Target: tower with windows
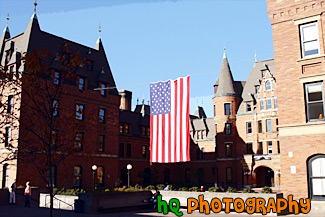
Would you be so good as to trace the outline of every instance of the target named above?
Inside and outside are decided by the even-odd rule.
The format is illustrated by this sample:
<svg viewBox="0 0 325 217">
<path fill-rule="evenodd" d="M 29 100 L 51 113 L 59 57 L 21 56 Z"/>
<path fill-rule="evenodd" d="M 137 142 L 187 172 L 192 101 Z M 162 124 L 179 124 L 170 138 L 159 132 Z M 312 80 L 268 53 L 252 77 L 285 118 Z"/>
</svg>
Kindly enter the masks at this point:
<svg viewBox="0 0 325 217">
<path fill-rule="evenodd" d="M 214 95 L 213 99 L 214 109 L 214 117 L 216 141 L 216 145 L 215 149 L 216 155 L 216 163 L 218 167 L 220 182 L 223 182 L 230 186 L 234 183 L 240 183 L 241 172 L 240 166 L 236 160 L 236 158 L 240 151 L 237 146 L 236 114 L 240 103 L 242 87 L 242 83 L 234 81 L 226 55 L 225 48 L 224 51 L 219 77 L 214 86 Z"/>
</svg>

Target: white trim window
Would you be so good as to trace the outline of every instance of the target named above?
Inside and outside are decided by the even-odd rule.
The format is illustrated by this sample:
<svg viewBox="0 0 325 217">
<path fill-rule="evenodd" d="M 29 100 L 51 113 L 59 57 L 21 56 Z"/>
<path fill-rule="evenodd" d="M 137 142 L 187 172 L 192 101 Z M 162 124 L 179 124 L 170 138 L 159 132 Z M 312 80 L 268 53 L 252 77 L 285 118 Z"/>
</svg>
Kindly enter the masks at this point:
<svg viewBox="0 0 325 217">
<path fill-rule="evenodd" d="M 269 81 L 266 81 L 265 86 L 266 91 L 270 91 L 272 88 L 271 81 L 267 80 Z"/>
<path fill-rule="evenodd" d="M 246 105 L 246 112 L 251 112 L 252 110 L 252 103 L 251 102 L 247 102 Z"/>
<path fill-rule="evenodd" d="M 266 132 L 272 132 L 272 120 L 270 119 L 266 119 Z"/>
<path fill-rule="evenodd" d="M 251 134 L 253 131 L 252 126 L 252 122 L 246 122 L 246 134 Z"/>
<path fill-rule="evenodd" d="M 320 54 L 319 34 L 318 31 L 318 23 L 316 22 L 311 22 L 313 23 L 309 23 L 300 25 L 300 32 L 301 44 L 302 58 L 309 57 L 307 56 L 312 56 Z"/>
<path fill-rule="evenodd" d="M 323 91 L 324 93 L 323 83 L 321 82 L 315 82 L 317 83 L 313 83 L 305 84 L 306 105 L 307 115 L 307 121 L 315 121 L 324 120 L 324 96 Z"/>
<path fill-rule="evenodd" d="M 261 99 L 260 104 L 261 109 L 259 110 L 264 110 L 265 109 L 264 104 L 264 100 L 262 100 Z"/>
<path fill-rule="evenodd" d="M 267 99 L 267 101 L 266 99 L 267 104 L 266 108 L 267 106 L 267 110 L 272 109 L 272 100 L 271 99 Z"/>
</svg>

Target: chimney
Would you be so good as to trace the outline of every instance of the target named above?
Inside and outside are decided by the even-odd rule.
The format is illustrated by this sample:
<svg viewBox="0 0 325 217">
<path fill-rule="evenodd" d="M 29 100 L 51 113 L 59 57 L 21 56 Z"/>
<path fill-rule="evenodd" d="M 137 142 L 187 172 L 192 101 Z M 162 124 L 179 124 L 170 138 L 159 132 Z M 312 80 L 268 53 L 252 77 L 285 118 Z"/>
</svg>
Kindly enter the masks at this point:
<svg viewBox="0 0 325 217">
<path fill-rule="evenodd" d="M 120 108 L 122 110 L 126 110 L 131 111 L 131 106 L 132 96 L 132 92 L 125 90 L 120 90 L 119 93 L 120 97 L 121 95 Z"/>
</svg>

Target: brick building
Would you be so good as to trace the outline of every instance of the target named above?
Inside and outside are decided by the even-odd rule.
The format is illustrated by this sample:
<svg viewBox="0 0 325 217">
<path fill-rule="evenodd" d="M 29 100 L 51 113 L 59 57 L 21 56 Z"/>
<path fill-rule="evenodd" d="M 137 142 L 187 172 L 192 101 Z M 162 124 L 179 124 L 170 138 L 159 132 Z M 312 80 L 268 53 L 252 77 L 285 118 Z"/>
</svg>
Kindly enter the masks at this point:
<svg viewBox="0 0 325 217">
<path fill-rule="evenodd" d="M 24 33 L 11 37 L 7 26 L 0 39 L 0 62 L 8 71 L 24 73 L 25 69 L 21 57 L 24 53 L 45 48 L 60 55 L 66 55 L 62 49 L 68 43 L 72 52 L 79 52 L 85 64 L 79 70 L 78 76 L 74 82 L 66 84 L 67 88 L 60 100 L 57 120 L 63 121 L 65 113 L 74 114 L 74 129 L 55 128 L 55 135 L 65 134 L 70 136 L 70 141 L 82 146 L 84 154 L 72 156 L 66 159 L 65 164 L 53 168 L 56 187 L 78 187 L 89 188 L 93 186 L 94 176 L 98 187 L 112 187 L 119 179 L 123 185 L 127 183 L 127 164 L 132 164 L 131 177 L 131 185 L 139 183 L 143 185 L 165 183 L 185 185 L 217 185 L 225 188 L 229 186 L 240 188 L 244 186 L 262 187 L 267 185 L 280 188 L 286 195 L 292 194 L 296 197 L 309 197 L 316 200 L 325 197 L 325 173 L 322 169 L 325 163 L 324 80 L 324 14 L 325 2 L 308 0 L 295 1 L 289 0 L 267 0 L 268 10 L 273 30 L 274 46 L 274 60 L 256 61 L 246 81 L 234 81 L 227 57 L 224 52 L 219 77 L 214 85 L 214 117 L 207 117 L 202 107 L 198 107 L 197 111 L 190 119 L 191 149 L 191 161 L 186 163 L 164 164 L 149 164 L 149 106 L 144 103 L 136 105 L 135 111 L 131 110 L 132 92 L 123 90 L 117 92 L 100 37 L 93 49 L 45 32 L 40 29 L 36 15 L 33 15 Z M 2 142 L 0 147 L 1 155 L 8 153 L 8 142 L 15 151 L 25 143 L 18 138 L 29 137 L 24 125 L 33 121 L 24 109 L 24 97 L 12 97 L 11 91 L 6 91 L 1 99 L 3 104 L 7 104 L 9 113 L 19 113 L 19 119 L 3 126 Z M 40 176 L 21 161 L 13 160 L 0 165 L 0 184 L 6 188 L 16 177 L 19 186 L 30 180 L 34 186 L 46 187 Z M 55 85 L 60 68 L 54 57 L 50 61 L 50 81 Z M 98 165 L 95 173 L 91 170 L 92 165 Z M 109 89 L 94 90 L 99 87 Z M 293 179 L 297 185 L 292 185 Z"/>
<path fill-rule="evenodd" d="M 17 71 L 26 77 L 27 70 L 19 55 L 37 50 L 47 50 L 57 55 L 48 57 L 50 77 L 44 80 L 54 86 L 65 86 L 63 93 L 55 103 L 51 101 L 49 107 L 55 107 L 54 122 L 61 125 L 52 126 L 48 138 L 66 136 L 70 144 L 76 144 L 82 149 L 82 153 L 72 155 L 65 159 L 64 164 L 53 165 L 52 171 L 55 187 L 76 187 L 91 188 L 95 179 L 97 187 L 113 187 L 117 181 L 127 185 L 127 164 L 132 164 L 131 177 L 131 184 L 139 183 L 143 185 L 165 183 L 184 185 L 216 185 L 226 188 L 230 186 L 240 188 L 246 185 L 260 186 L 269 185 L 278 185 L 278 179 L 274 174 L 279 171 L 276 124 L 277 112 L 276 106 L 274 65 L 272 60 L 256 62 L 247 81 L 234 81 L 226 55 L 224 54 L 219 78 L 214 86 L 215 95 L 213 99 L 215 113 L 213 118 L 207 118 L 201 106 L 190 119 L 191 149 L 191 161 L 186 163 L 166 164 L 149 164 L 149 157 L 149 115 L 150 107 L 144 103 L 136 105 L 135 111 L 131 111 L 132 92 L 125 90 L 117 91 L 100 37 L 96 43 L 95 48 L 90 48 L 45 32 L 41 30 L 35 12 L 24 33 L 11 37 L 7 26 L 1 38 L 1 65 L 7 69 Z M 16 177 L 18 185 L 23 185 L 29 179 L 34 186 L 46 187 L 45 181 L 49 168 L 43 169 L 43 176 L 33 169 L 26 169 L 27 165 L 23 160 L 21 148 L 28 145 L 23 138 L 33 138 L 27 123 L 34 123 L 35 119 L 28 112 L 26 105 L 30 103 L 24 95 L 24 90 L 21 96 L 15 96 L 12 101 L 14 110 L 19 116 L 19 126 L 12 129 L 11 134 L 3 133 L 4 140 L 9 136 L 11 147 L 18 148 L 19 159 L 1 165 L 2 173 L 1 177 L 2 187 L 7 187 Z M 60 77 L 61 66 L 57 56 L 70 56 L 74 53 L 78 53 L 85 64 L 78 66 L 78 74 L 75 80 L 68 82 Z M 73 116 L 73 124 L 62 125 L 69 118 L 66 114 Z M 10 94 L 2 98 L 4 104 L 10 104 L 8 98 Z M 2 154 L 9 150 L 6 144 L 2 144 Z M 258 131 L 259 122 L 262 122 L 262 132 Z M 92 172 L 92 164 L 97 166 L 96 172 Z M 15 123 L 10 123 L 5 129 L 9 128 Z M 69 46 L 69 52 L 62 48 Z M 99 87 L 108 89 L 95 90 Z M 265 108 L 260 108 L 263 101 Z"/>
<path fill-rule="evenodd" d="M 299 1 L 285 0 L 281 1 L 267 0 L 267 7 L 269 18 L 272 24 L 274 49 L 275 70 L 277 74 L 277 86 L 279 127 L 279 139 L 281 146 L 281 187 L 285 195 L 293 194 L 296 197 L 309 197 L 313 200 L 323 200 L 325 193 L 325 147 L 324 96 L 325 64 L 324 53 L 325 31 L 324 27 L 325 21 L 325 1 L 317 0 L 303 0 Z"/>
<path fill-rule="evenodd" d="M 98 39 L 94 48 L 90 48 L 48 33 L 41 30 L 35 12 L 29 22 L 25 31 L 19 35 L 11 37 L 7 26 L 1 37 L 0 48 L 1 65 L 8 71 L 22 75 L 21 94 L 13 95 L 11 86 L 2 98 L 2 103 L 13 109 L 2 117 L 9 115 L 16 117 L 15 121 L 19 121 L 19 125 L 8 122 L 3 130 L 2 136 L 1 153 L 2 157 L 11 148 L 18 149 L 18 159 L 5 162 L 1 167 L 1 180 L 2 187 L 8 187 L 13 180 L 17 178 L 17 186 L 22 185 L 29 180 L 33 186 L 45 187 L 45 179 L 50 168 L 34 167 L 37 161 L 46 161 L 41 152 L 29 153 L 22 151 L 32 143 L 42 143 L 35 137 L 39 137 L 42 133 L 46 134 L 43 140 L 50 140 L 55 150 L 59 142 L 64 138 L 68 141 L 66 145 L 74 144 L 82 153 L 69 156 L 63 163 L 53 163 L 52 172 L 54 185 L 60 187 L 91 187 L 93 182 L 93 172 L 90 167 L 96 163 L 97 186 L 113 185 L 113 181 L 107 177 L 107 173 L 112 177 L 118 177 L 118 143 L 120 98 L 111 72 L 100 37 Z M 43 101 L 30 97 L 28 90 L 28 79 L 31 73 L 36 67 L 28 68 L 28 59 L 24 60 L 18 57 L 35 51 L 50 52 L 44 56 L 44 62 L 48 63 L 48 74 L 39 84 L 40 91 L 44 91 L 44 95 L 38 95 Z M 63 77 L 66 69 L 59 60 L 64 55 L 66 63 L 76 52 L 84 64 L 77 67 L 78 75 L 71 80 Z M 62 94 L 57 98 L 49 99 L 45 92 L 57 87 L 62 87 Z M 37 101 L 41 110 L 31 110 L 29 106 Z M 45 111 L 49 112 L 51 119 L 41 120 Z M 54 121 L 51 126 L 45 124 L 46 120 Z M 94 89 L 99 87 L 111 87 L 98 91 Z M 50 147 L 40 146 L 40 151 Z M 48 89 L 41 88 L 46 84 Z M 31 115 L 31 111 L 37 112 Z M 34 158 L 27 159 L 33 155 Z M 65 125 L 67 121 L 71 122 Z"/>
</svg>

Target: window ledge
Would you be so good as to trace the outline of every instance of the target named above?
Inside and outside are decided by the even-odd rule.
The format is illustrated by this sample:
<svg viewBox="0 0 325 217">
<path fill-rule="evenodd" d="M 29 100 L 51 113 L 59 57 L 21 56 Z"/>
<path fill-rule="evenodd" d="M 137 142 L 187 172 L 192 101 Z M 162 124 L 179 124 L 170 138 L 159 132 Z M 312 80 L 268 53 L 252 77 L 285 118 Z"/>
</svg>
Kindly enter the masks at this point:
<svg viewBox="0 0 325 217">
<path fill-rule="evenodd" d="M 316 59 L 320 59 L 325 57 L 325 55 L 314 55 L 316 56 L 312 56 L 298 59 L 297 61 L 298 63 L 301 62 L 312 60 Z"/>
<path fill-rule="evenodd" d="M 318 120 L 320 121 L 306 122 L 308 123 L 296 124 L 292 124 L 282 125 L 278 125 L 278 128 L 294 127 L 306 126 L 319 125 L 325 125 L 325 120 Z"/>
</svg>

